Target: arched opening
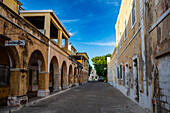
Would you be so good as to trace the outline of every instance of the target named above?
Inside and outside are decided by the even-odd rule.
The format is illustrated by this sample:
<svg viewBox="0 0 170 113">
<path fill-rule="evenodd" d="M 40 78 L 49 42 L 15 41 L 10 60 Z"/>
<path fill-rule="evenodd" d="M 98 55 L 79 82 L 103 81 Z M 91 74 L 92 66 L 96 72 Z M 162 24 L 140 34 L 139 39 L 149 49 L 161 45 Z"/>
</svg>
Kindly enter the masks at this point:
<svg viewBox="0 0 170 113">
<path fill-rule="evenodd" d="M 67 81 L 65 76 L 67 75 L 67 66 L 65 61 L 63 61 L 61 72 L 61 86 L 62 90 L 67 84 Z"/>
<path fill-rule="evenodd" d="M 31 54 L 28 65 L 28 68 L 29 72 L 28 70 L 27 81 L 27 94 L 28 98 L 31 98 L 37 96 L 38 87 L 39 81 L 39 73 L 43 71 L 45 71 L 45 65 L 44 58 L 42 54 L 39 50 L 36 50 Z"/>
<path fill-rule="evenodd" d="M 73 72 L 72 65 L 70 65 L 69 70 L 69 74 L 68 81 L 70 88 L 72 86 L 73 80 L 73 76 L 72 78 Z"/>
<path fill-rule="evenodd" d="M 7 51 L 6 47 L 5 47 L 1 45 L 0 46 L 0 53 L 1 51 L 0 60 L 0 105 L 6 105 L 7 101 L 7 97 L 9 96 L 10 82 L 10 57 Z"/>
<path fill-rule="evenodd" d="M 56 57 L 54 55 L 53 57 L 50 64 L 50 69 L 49 82 L 49 88 L 50 92 L 53 92 L 55 89 L 57 83 L 55 82 L 58 82 L 58 78 L 57 80 L 58 76 L 57 78 L 59 71 L 59 67 L 58 69 L 59 65 L 58 67 L 58 61 Z"/>
<path fill-rule="evenodd" d="M 11 93 L 12 92 L 11 89 L 13 90 L 14 86 L 13 84 L 15 83 L 16 84 L 12 77 L 10 76 L 11 72 L 10 73 L 10 68 L 20 68 L 20 64 L 19 57 L 17 50 L 15 46 L 5 46 L 5 40 L 8 40 L 7 37 L 5 37 L 1 35 L 0 36 L 0 53 L 1 51 L 0 60 L 0 106 L 7 105 L 7 99 L 8 97 Z"/>
</svg>

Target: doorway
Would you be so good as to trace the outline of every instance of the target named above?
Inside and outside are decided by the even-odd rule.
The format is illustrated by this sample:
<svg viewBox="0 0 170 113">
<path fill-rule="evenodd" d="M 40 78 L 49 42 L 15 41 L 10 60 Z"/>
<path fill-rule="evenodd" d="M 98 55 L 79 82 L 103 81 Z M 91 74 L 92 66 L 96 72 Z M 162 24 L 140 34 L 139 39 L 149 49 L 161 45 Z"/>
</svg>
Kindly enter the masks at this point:
<svg viewBox="0 0 170 113">
<path fill-rule="evenodd" d="M 134 82 L 134 89 L 135 99 L 138 103 L 139 101 L 139 85 L 138 78 L 139 78 L 138 75 L 139 77 L 138 72 L 138 62 L 136 57 L 133 61 L 133 68 Z"/>
</svg>

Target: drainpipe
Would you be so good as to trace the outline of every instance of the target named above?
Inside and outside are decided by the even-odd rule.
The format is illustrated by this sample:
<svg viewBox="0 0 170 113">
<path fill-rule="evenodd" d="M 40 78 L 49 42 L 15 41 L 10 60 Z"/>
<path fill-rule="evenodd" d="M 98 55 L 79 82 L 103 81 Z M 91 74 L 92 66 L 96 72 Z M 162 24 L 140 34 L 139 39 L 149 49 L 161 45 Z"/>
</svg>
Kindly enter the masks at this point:
<svg viewBox="0 0 170 113">
<path fill-rule="evenodd" d="M 144 22 L 143 18 L 144 20 L 143 15 L 143 0 L 140 0 L 140 19 L 141 23 L 140 21 L 141 25 L 141 38 L 142 52 L 142 59 L 144 63 L 143 68 L 143 73 L 144 87 L 144 93 L 147 94 L 147 88 L 146 84 L 147 80 L 146 75 L 146 66 L 145 51 L 145 46 L 144 31 Z"/>
<path fill-rule="evenodd" d="M 48 52 L 48 74 L 50 71 L 50 41 L 49 39 L 49 43 Z"/>
</svg>

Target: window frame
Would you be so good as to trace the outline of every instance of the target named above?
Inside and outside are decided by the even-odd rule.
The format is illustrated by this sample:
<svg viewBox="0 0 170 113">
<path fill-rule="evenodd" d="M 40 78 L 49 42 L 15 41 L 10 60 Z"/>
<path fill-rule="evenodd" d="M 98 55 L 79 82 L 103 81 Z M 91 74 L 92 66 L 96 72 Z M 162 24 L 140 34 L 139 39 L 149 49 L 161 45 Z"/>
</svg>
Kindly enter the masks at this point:
<svg viewBox="0 0 170 113">
<path fill-rule="evenodd" d="M 120 31 L 120 48 L 122 48 L 122 33 Z"/>
<path fill-rule="evenodd" d="M 137 1 L 133 0 L 131 4 L 131 29 L 133 29 L 135 25 L 137 20 L 136 19 L 136 2 Z M 133 7 L 133 3 L 135 2 L 135 7 L 134 8 L 135 12 L 134 16 L 135 14 L 135 21 L 133 25 L 132 23 L 132 16 L 133 10 L 132 12 Z"/>
<path fill-rule="evenodd" d="M 119 70 L 119 66 L 117 66 L 117 73 L 118 81 L 120 77 Z"/>
<path fill-rule="evenodd" d="M 127 35 L 127 18 L 125 18 L 124 23 L 124 40 L 125 42 L 128 36 Z M 125 38 L 125 33 L 126 33 L 126 37 Z M 125 23 L 126 21 L 126 25 Z M 126 29 L 126 32 L 125 31 Z"/>
<path fill-rule="evenodd" d="M 117 46 L 116 50 L 117 49 L 116 51 L 118 54 L 119 50 L 119 45 L 117 45 Z"/>
<path fill-rule="evenodd" d="M 123 80 L 123 64 L 121 62 L 120 67 L 120 79 Z M 122 69 L 122 70 L 121 71 L 121 69 Z M 121 74 L 122 74 L 122 75 L 121 76 Z"/>
</svg>

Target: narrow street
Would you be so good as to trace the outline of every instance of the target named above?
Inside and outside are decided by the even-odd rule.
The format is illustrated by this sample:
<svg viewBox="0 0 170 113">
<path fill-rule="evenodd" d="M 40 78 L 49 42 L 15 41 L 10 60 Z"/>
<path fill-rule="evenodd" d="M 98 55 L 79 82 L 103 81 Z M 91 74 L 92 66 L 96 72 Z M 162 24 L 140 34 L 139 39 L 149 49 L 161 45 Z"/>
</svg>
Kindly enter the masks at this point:
<svg viewBox="0 0 170 113">
<path fill-rule="evenodd" d="M 56 96 L 45 100 L 35 104 L 28 107 L 26 107 L 14 113 L 147 113 L 135 103 L 126 97 L 118 90 L 114 88 L 110 85 L 106 83 L 100 82 L 91 82 L 81 86 L 77 87 L 70 90 L 66 92 L 60 94 Z"/>
</svg>

